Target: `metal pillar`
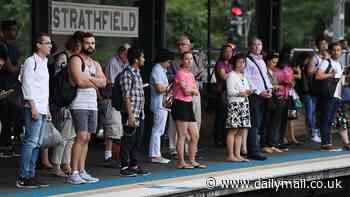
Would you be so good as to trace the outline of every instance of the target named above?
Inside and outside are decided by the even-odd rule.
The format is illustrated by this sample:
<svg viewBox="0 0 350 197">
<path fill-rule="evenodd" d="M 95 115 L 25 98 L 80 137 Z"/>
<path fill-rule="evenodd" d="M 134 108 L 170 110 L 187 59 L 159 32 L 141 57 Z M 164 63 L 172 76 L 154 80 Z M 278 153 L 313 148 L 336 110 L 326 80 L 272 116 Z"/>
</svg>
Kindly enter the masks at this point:
<svg viewBox="0 0 350 197">
<path fill-rule="evenodd" d="M 51 16 L 51 0 L 32 0 L 32 10 L 31 14 L 32 26 L 32 38 L 34 38 L 37 33 L 42 32 L 51 34 L 51 28 L 50 24 Z"/>
<path fill-rule="evenodd" d="M 281 47 L 281 1 L 283 0 L 256 0 L 257 25 L 258 37 L 261 38 L 264 44 L 264 48 L 265 50 L 274 51 L 278 51 Z"/>
<path fill-rule="evenodd" d="M 208 31 L 207 38 L 207 55 L 208 65 L 210 65 L 210 61 L 211 45 L 211 31 L 210 33 L 211 29 L 211 0 L 208 0 L 208 4 L 207 6 L 208 12 L 207 25 L 208 23 L 207 27 L 208 29 L 207 33 Z M 211 71 L 209 67 L 207 70 L 207 77 L 208 75 L 207 81 L 209 82 L 211 80 L 210 77 L 210 71 Z"/>
<path fill-rule="evenodd" d="M 336 10 L 335 14 L 333 18 L 332 29 L 333 37 L 333 41 L 340 40 L 338 39 L 344 38 L 344 31 L 345 9 L 345 0 L 336 0 Z"/>
</svg>

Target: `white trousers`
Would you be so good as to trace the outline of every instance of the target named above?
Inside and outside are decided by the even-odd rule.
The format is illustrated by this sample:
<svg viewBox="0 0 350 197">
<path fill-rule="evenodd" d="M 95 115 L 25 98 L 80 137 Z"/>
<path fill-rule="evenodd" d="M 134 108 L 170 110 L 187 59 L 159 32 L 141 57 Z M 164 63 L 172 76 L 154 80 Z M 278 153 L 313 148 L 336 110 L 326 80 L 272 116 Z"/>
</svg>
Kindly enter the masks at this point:
<svg viewBox="0 0 350 197">
<path fill-rule="evenodd" d="M 166 123 L 168 115 L 168 111 L 164 110 L 155 110 L 153 116 L 153 121 L 152 132 L 150 140 L 149 151 L 149 156 L 152 157 L 160 157 L 161 155 L 161 150 L 160 152 L 161 146 L 161 137 L 164 133 L 165 131 Z"/>
<path fill-rule="evenodd" d="M 71 159 L 71 152 L 74 141 L 74 138 L 72 139 L 63 138 L 63 143 L 58 146 L 54 147 L 52 157 L 52 162 L 57 165 L 66 164 L 70 165 Z"/>
</svg>

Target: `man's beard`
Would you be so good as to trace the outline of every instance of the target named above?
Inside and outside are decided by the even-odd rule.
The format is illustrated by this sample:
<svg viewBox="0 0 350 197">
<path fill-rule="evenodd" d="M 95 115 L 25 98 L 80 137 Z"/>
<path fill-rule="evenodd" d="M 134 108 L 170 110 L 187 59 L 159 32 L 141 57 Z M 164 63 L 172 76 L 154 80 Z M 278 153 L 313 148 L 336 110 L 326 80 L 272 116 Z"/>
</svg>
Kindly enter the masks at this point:
<svg viewBox="0 0 350 197">
<path fill-rule="evenodd" d="M 95 49 L 94 49 L 90 47 L 86 49 L 84 47 L 81 52 L 86 55 L 91 56 L 95 51 Z"/>
</svg>

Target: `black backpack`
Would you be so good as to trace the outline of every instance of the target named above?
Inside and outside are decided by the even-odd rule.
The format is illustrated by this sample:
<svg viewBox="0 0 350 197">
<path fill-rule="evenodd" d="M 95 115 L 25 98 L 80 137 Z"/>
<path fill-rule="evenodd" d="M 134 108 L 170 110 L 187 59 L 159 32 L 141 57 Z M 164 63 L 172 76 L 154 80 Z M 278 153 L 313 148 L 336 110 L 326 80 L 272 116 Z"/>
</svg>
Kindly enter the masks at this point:
<svg viewBox="0 0 350 197">
<path fill-rule="evenodd" d="M 124 103 L 124 101 L 122 91 L 120 84 L 120 79 L 122 75 L 126 72 L 130 72 L 132 71 L 128 68 L 125 68 L 123 71 L 116 76 L 112 89 L 112 107 L 113 107 L 118 111 L 122 111 Z M 135 78 L 133 74 L 131 74 L 132 78 L 131 90 L 133 87 L 135 82 Z"/>
<path fill-rule="evenodd" d="M 313 96 L 320 98 L 329 98 L 333 97 L 334 94 L 336 89 L 337 84 L 339 80 L 340 79 L 334 78 L 330 78 L 319 80 L 316 79 L 314 75 L 314 77 L 312 83 L 312 87 L 310 91 L 310 94 Z M 332 67 L 330 59 L 327 59 L 328 63 L 328 66 L 324 73 L 328 74 L 329 73 Z"/>
<path fill-rule="evenodd" d="M 77 86 L 73 86 L 70 82 L 70 76 L 68 68 L 68 66 L 66 66 L 60 70 L 57 74 L 53 76 L 52 81 L 52 89 L 51 93 L 52 93 L 51 97 L 53 104 L 54 104 L 58 107 L 65 107 L 67 106 L 73 101 L 77 94 Z M 78 55 L 74 55 L 69 58 L 69 61 L 71 58 L 76 56 L 80 58 L 82 62 L 82 72 L 84 72 L 85 68 L 85 64 L 82 58 Z"/>
</svg>

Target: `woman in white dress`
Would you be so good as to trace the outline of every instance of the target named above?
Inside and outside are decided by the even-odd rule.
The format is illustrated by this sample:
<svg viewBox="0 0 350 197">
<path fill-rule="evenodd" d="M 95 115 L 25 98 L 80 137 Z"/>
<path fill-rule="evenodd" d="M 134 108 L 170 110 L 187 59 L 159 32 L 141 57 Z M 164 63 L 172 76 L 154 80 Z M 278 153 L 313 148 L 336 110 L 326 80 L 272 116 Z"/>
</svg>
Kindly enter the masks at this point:
<svg viewBox="0 0 350 197">
<path fill-rule="evenodd" d="M 246 63 L 245 56 L 241 53 L 234 56 L 232 60 L 233 70 L 229 73 L 226 81 L 227 93 L 227 101 L 228 103 L 227 108 L 226 125 L 225 125 L 228 130 L 226 141 L 227 145 L 227 153 L 228 151 L 227 160 L 230 161 L 249 161 L 240 155 L 242 140 L 242 136 L 248 131 L 247 129 L 251 127 L 250 114 L 248 97 L 252 92 L 250 88 L 248 80 L 244 77 L 243 73 Z"/>
</svg>

